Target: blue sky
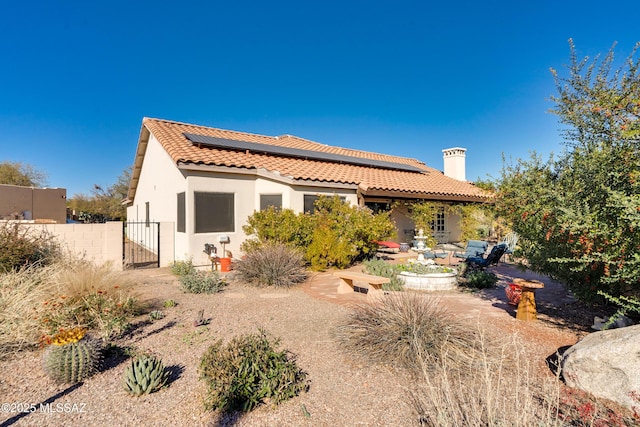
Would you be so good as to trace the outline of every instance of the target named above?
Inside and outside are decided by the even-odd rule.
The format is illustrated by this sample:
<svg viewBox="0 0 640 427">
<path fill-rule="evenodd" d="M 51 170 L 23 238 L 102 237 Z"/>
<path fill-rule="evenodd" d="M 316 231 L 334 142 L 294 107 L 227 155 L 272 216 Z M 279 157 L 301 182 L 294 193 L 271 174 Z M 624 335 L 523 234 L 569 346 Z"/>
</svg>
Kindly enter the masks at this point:
<svg viewBox="0 0 640 427">
<path fill-rule="evenodd" d="M 467 180 L 499 176 L 503 156 L 526 159 L 532 149 L 546 156 L 562 149 L 557 118 L 547 112 L 556 89 L 548 67 L 561 68 L 569 59 L 568 38 L 573 38 L 580 56 L 604 53 L 617 41 L 617 57 L 626 57 L 640 37 L 637 20 L 640 10 L 637 0 L 611 2 L 547 0 L 520 2 L 499 0 L 443 2 L 421 1 L 218 1 L 174 2 L 156 1 L 3 1 L 0 17 L 0 161 L 21 161 L 48 173 L 48 186 L 67 188 L 68 195 L 89 193 L 94 184 L 110 185 L 133 160 L 143 116 L 269 135 L 291 134 L 327 144 L 417 158 L 442 170 L 442 149 L 456 146 L 467 147 Z"/>
</svg>

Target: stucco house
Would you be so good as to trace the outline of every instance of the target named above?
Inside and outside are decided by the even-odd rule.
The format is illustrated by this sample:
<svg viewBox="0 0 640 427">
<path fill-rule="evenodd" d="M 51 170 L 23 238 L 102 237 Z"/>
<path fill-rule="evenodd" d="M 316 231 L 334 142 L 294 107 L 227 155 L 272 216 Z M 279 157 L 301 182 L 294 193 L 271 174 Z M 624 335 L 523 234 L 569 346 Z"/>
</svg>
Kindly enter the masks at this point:
<svg viewBox="0 0 640 427">
<path fill-rule="evenodd" d="M 330 146 L 290 135 L 267 136 L 200 126 L 164 120 L 145 118 L 142 123 L 127 201 L 127 220 L 174 222 L 175 259 L 193 258 L 194 262 L 206 262 L 207 258 L 203 251 L 205 244 L 215 244 L 220 252 L 220 240 L 228 238 L 227 249 L 235 256 L 240 256 L 240 245 L 246 238 L 241 228 L 253 212 L 272 205 L 300 212 L 312 209 L 314 201 L 321 195 L 338 195 L 351 203 L 376 209 L 388 209 L 394 201 L 431 200 L 450 202 L 485 202 L 490 199 L 488 194 L 465 180 L 465 148 L 444 149 L 444 173 L 416 159 Z M 455 241 L 459 235 L 456 218 L 443 216 L 437 218 L 435 226 L 436 237 L 442 242 Z M 400 209 L 391 213 L 398 228 L 398 242 L 410 241 L 413 235 L 413 224 Z"/>
</svg>

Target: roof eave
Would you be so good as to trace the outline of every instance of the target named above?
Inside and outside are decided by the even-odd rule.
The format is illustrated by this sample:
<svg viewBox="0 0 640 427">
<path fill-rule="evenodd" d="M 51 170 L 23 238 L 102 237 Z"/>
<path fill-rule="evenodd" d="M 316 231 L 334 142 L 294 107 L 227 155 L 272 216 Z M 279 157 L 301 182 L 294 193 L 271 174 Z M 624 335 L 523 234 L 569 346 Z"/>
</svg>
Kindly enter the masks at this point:
<svg viewBox="0 0 640 427">
<path fill-rule="evenodd" d="M 132 206 L 136 193 L 142 167 L 146 151 L 151 134 L 145 125 L 143 120 L 135 156 L 134 163 L 126 199 L 122 202 L 127 206 Z"/>
<path fill-rule="evenodd" d="M 416 192 L 396 190 L 372 189 L 361 189 L 361 194 L 365 197 L 384 197 L 398 199 L 419 199 L 445 201 L 460 202 L 485 203 L 493 203 L 492 198 L 478 195 L 472 195 L 449 193 Z"/>
</svg>

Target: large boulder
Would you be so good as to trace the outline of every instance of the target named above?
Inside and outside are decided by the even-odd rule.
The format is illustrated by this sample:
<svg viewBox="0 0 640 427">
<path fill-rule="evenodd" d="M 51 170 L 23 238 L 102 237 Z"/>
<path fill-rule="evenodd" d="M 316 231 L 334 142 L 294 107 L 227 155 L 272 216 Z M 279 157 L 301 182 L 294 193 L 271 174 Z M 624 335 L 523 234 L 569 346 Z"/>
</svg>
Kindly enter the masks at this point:
<svg viewBox="0 0 640 427">
<path fill-rule="evenodd" d="M 562 358 L 561 366 L 563 378 L 568 386 L 580 389 L 599 397 L 610 399 L 630 408 L 640 408 L 640 325 L 622 328 L 595 332 L 588 335 L 565 352 Z"/>
</svg>

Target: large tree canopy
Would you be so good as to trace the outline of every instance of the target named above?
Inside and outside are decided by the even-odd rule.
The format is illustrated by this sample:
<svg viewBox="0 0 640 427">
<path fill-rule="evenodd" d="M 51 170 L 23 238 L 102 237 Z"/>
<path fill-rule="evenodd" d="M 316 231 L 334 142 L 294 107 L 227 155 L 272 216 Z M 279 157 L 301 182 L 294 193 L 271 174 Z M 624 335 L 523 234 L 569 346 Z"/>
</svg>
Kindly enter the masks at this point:
<svg viewBox="0 0 640 427">
<path fill-rule="evenodd" d="M 7 184 L 32 187 L 40 187 L 45 185 L 47 176 L 44 172 L 35 169 L 33 166 L 19 162 L 4 161 L 0 163 L 0 184 Z"/>
<path fill-rule="evenodd" d="M 552 110 L 566 127 L 563 135 L 566 149 L 559 157 L 544 160 L 534 153 L 529 160 L 520 160 L 504 166 L 496 204 L 497 212 L 509 220 L 513 229 L 521 236 L 520 245 L 523 255 L 534 269 L 548 274 L 564 283 L 584 300 L 593 300 L 599 290 L 613 294 L 640 295 L 640 117 L 640 61 L 634 57 L 639 44 L 614 72 L 614 48 L 603 58 L 579 60 L 572 42 L 571 56 L 566 75 L 552 69 L 559 94 L 551 98 L 556 105 Z"/>
</svg>

